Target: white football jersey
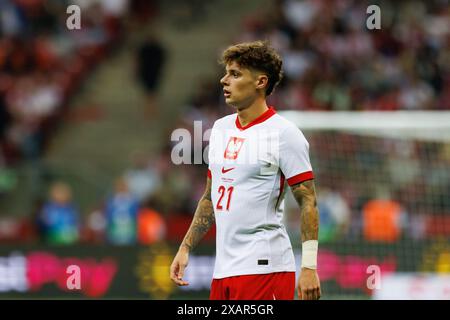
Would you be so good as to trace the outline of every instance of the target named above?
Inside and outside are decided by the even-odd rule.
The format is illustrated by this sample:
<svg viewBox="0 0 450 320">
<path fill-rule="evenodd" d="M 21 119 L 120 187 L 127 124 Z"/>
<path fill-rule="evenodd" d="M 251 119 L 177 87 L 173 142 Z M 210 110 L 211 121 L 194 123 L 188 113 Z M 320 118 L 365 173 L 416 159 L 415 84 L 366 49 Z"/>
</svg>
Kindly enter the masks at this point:
<svg viewBox="0 0 450 320">
<path fill-rule="evenodd" d="M 309 145 L 303 134 L 295 125 L 278 115 L 272 107 L 262 115 L 246 126 L 242 128 L 236 114 L 223 117 L 215 122 L 211 132 L 208 152 L 209 160 L 208 175 L 211 179 L 211 194 L 216 223 L 216 256 L 214 274 L 215 279 L 239 275 L 271 273 L 296 270 L 291 243 L 283 222 L 284 200 L 284 190 L 285 180 L 290 186 L 314 178 L 309 158 Z"/>
</svg>

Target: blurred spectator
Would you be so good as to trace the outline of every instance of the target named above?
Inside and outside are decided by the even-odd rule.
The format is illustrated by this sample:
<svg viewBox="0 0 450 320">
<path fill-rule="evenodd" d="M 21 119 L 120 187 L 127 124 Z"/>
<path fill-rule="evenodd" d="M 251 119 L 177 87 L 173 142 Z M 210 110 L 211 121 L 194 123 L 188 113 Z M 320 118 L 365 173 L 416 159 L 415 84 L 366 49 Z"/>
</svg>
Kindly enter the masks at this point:
<svg viewBox="0 0 450 320">
<path fill-rule="evenodd" d="M 40 155 L 42 144 L 43 143 L 40 128 L 45 118 L 49 117 L 56 109 L 62 101 L 61 91 L 55 81 L 48 75 L 37 72 L 29 76 L 18 78 L 16 83 L 12 87 L 7 96 L 9 111 L 13 114 L 16 121 L 10 128 L 9 135 L 9 139 L 19 146 L 22 154 L 28 159 L 35 159 Z"/>
<path fill-rule="evenodd" d="M 72 195 L 71 188 L 65 183 L 61 182 L 57 182 L 51 185 L 50 190 L 49 199 L 41 211 L 39 218 L 45 241 L 50 244 L 62 245 L 75 244 L 79 239 L 79 232 L 80 224 L 79 213 L 72 202 Z"/>
<path fill-rule="evenodd" d="M 139 203 L 130 192 L 126 180 L 122 177 L 116 180 L 114 194 L 107 199 L 105 208 L 106 224 L 106 237 L 108 242 L 115 245 L 122 245 L 135 244 L 137 239 L 137 216 L 139 208 Z"/>
<path fill-rule="evenodd" d="M 138 79 L 141 83 L 146 93 L 146 97 L 145 116 L 150 119 L 151 119 L 157 116 L 158 109 L 157 100 L 157 93 L 161 80 L 162 71 L 165 63 L 167 54 L 165 49 L 154 33 L 154 31 L 151 31 L 146 40 L 140 46 L 137 53 L 137 73 Z"/>
<path fill-rule="evenodd" d="M 345 237 L 348 231 L 350 224 L 350 209 L 345 200 L 339 193 L 331 190 L 321 189 L 318 193 L 318 206 L 320 222 L 319 239 L 320 242 L 328 242 Z"/>
<path fill-rule="evenodd" d="M 132 167 L 126 170 L 124 176 L 130 192 L 140 203 L 152 195 L 158 188 L 161 180 L 159 174 L 157 164 L 150 161 L 147 155 L 141 152 L 137 152 L 132 155 Z"/>
<path fill-rule="evenodd" d="M 198 175 L 194 178 L 196 171 L 194 170 L 190 170 L 189 166 L 175 166 L 174 164 L 171 170 L 165 172 L 162 177 L 163 183 L 155 195 L 157 198 L 158 204 L 162 212 L 173 213 L 179 213 L 192 215 L 195 210 L 199 198 L 196 197 L 195 193 L 197 184 L 202 184 L 204 189 L 204 179 L 198 179 Z"/>
<path fill-rule="evenodd" d="M 164 240 L 166 235 L 166 224 L 164 219 L 159 212 L 154 209 L 148 204 L 140 209 L 138 215 L 138 240 L 140 244 L 147 245 L 152 244 L 159 241 Z"/>
<path fill-rule="evenodd" d="M 424 109 L 428 109 L 432 108 L 432 104 L 434 96 L 434 92 L 431 85 L 419 79 L 418 76 L 411 76 L 405 83 L 401 91 L 400 96 L 400 102 L 402 106 L 406 109 L 417 110 Z"/>
<path fill-rule="evenodd" d="M 21 242 L 36 242 L 35 226 L 29 219 L 25 218 L 5 217 L 0 217 L 0 241 L 3 245 L 8 242 L 14 244 Z"/>
<path fill-rule="evenodd" d="M 363 228 L 364 236 L 367 241 L 382 242 L 394 242 L 400 239 L 402 230 L 405 226 L 405 213 L 398 202 L 390 200 L 370 200 L 363 208 Z"/>
<path fill-rule="evenodd" d="M 96 243 L 105 243 L 106 233 L 106 225 L 105 208 L 105 203 L 100 204 L 102 205 L 97 205 L 90 209 L 88 214 L 86 218 L 86 223 L 83 229 L 83 241 L 93 244 Z"/>
</svg>

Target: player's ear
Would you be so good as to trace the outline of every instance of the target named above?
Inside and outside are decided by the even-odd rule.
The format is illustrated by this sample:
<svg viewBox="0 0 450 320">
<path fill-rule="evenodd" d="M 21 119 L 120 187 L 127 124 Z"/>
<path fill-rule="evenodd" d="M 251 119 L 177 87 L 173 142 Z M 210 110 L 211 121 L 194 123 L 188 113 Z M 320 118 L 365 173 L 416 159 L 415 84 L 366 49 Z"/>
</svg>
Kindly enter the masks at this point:
<svg viewBox="0 0 450 320">
<path fill-rule="evenodd" d="M 268 81 L 268 76 L 264 74 L 259 74 L 257 78 L 256 88 L 259 89 L 263 89 L 267 87 Z"/>
</svg>

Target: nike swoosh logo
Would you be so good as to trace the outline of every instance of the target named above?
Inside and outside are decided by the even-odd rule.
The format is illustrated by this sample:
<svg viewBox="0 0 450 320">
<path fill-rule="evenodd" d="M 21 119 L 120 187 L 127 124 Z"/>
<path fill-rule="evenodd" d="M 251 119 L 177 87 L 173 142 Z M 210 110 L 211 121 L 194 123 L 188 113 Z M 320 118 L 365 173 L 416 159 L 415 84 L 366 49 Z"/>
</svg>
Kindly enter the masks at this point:
<svg viewBox="0 0 450 320">
<path fill-rule="evenodd" d="M 228 169 L 224 169 L 226 168 L 222 167 L 222 173 L 224 174 L 234 169 L 236 168 L 234 167 Z"/>
</svg>

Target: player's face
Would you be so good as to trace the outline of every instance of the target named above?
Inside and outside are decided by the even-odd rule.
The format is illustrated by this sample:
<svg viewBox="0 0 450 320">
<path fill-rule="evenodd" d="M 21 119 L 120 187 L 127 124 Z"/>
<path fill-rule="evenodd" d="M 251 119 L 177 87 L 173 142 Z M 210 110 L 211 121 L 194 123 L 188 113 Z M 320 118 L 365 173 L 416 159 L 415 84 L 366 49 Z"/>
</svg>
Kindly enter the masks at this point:
<svg viewBox="0 0 450 320">
<path fill-rule="evenodd" d="M 249 69 L 240 67 L 236 62 L 232 62 L 226 65 L 226 73 L 220 81 L 223 87 L 223 90 L 226 103 L 239 109 L 243 109 L 251 105 L 260 94 L 259 78 L 257 73 L 253 72 Z"/>
</svg>

